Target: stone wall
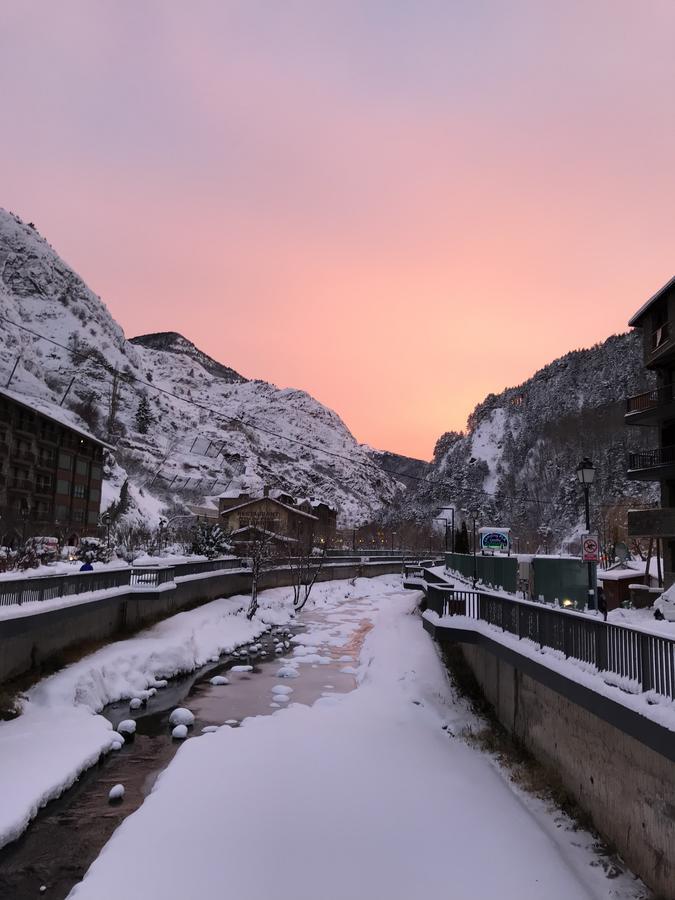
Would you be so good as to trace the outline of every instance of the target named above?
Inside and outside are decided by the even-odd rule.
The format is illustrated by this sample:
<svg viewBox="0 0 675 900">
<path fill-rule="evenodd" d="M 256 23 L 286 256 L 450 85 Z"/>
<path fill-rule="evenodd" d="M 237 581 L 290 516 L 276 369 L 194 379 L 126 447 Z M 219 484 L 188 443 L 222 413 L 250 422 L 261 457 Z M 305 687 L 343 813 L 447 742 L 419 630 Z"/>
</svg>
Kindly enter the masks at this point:
<svg viewBox="0 0 675 900">
<path fill-rule="evenodd" d="M 615 846 L 627 865 L 662 897 L 675 900 L 675 764 L 649 747 L 499 658 L 484 646 L 462 644 L 463 655 L 501 723 L 520 740 L 540 763 L 554 772 L 582 809 L 590 815 L 598 831 L 609 844 Z"/>
</svg>

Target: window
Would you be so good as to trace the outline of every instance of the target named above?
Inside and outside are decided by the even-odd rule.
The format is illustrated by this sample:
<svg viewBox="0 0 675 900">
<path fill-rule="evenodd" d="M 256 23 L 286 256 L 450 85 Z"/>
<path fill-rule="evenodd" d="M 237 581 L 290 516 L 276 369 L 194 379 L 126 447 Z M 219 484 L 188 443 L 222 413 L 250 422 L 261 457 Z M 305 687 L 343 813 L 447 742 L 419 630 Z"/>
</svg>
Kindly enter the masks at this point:
<svg viewBox="0 0 675 900">
<path fill-rule="evenodd" d="M 76 470 L 77 474 L 87 476 L 89 471 L 89 465 L 87 461 L 83 459 L 79 458 L 76 461 Z"/>
<path fill-rule="evenodd" d="M 82 499 L 85 497 L 86 489 L 85 485 L 79 484 L 74 484 L 73 496 L 78 499 Z"/>
<path fill-rule="evenodd" d="M 62 479 L 57 480 L 56 494 L 70 495 L 70 490 L 71 484 L 69 480 Z"/>
<path fill-rule="evenodd" d="M 69 511 L 67 506 L 61 505 L 57 505 L 56 510 L 56 518 L 62 521 L 67 519 Z"/>
<path fill-rule="evenodd" d="M 88 524 L 97 524 L 98 522 L 98 512 L 94 510 L 93 510 L 88 513 Z"/>
<path fill-rule="evenodd" d="M 91 474 L 92 480 L 101 480 L 102 476 L 102 471 L 100 466 L 93 464 L 92 467 Z"/>
<path fill-rule="evenodd" d="M 94 501 L 98 502 L 100 499 L 100 489 L 95 487 L 90 489 L 89 493 L 89 497 L 90 501 Z"/>
<path fill-rule="evenodd" d="M 85 511 L 82 509 L 73 509 L 71 518 L 74 523 L 80 524 L 84 522 L 85 515 Z"/>
<path fill-rule="evenodd" d="M 68 454 L 60 451 L 59 456 L 59 467 L 70 471 L 72 467 L 72 457 Z"/>
<path fill-rule="evenodd" d="M 47 475 L 38 475 L 36 481 L 36 487 L 38 491 L 47 491 L 51 489 L 52 485 L 52 480 L 51 476 Z"/>
</svg>

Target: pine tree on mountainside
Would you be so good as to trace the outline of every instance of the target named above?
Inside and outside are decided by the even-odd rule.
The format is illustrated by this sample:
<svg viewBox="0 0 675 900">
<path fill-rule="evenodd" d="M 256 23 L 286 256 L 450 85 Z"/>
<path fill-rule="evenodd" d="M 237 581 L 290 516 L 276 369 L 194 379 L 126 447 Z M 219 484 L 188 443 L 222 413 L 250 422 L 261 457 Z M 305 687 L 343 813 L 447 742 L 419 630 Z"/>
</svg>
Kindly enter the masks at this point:
<svg viewBox="0 0 675 900">
<path fill-rule="evenodd" d="M 135 417 L 136 430 L 141 434 L 147 434 L 150 427 L 154 420 L 154 418 L 150 410 L 149 401 L 145 395 L 141 395 L 138 405 Z"/>
</svg>

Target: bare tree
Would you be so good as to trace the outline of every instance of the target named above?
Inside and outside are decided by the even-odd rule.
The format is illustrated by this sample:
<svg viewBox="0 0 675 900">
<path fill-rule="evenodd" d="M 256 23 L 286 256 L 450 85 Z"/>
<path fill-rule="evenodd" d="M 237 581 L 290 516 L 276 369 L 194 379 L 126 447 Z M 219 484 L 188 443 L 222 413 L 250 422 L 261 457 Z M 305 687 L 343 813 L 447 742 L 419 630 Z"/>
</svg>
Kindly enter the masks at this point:
<svg viewBox="0 0 675 900">
<path fill-rule="evenodd" d="M 279 536 L 271 529 L 274 527 L 275 521 L 268 511 L 255 514 L 248 526 L 249 538 L 247 542 L 247 548 L 252 576 L 251 585 L 251 596 L 247 616 L 249 620 L 253 618 L 258 608 L 258 596 L 260 580 L 264 572 L 272 566 L 278 556 L 277 543 Z"/>
<path fill-rule="evenodd" d="M 293 606 L 296 611 L 303 609 L 308 600 L 314 585 L 322 569 L 326 556 L 326 545 L 315 541 L 313 533 L 301 536 L 300 530 L 296 528 L 296 538 L 288 557 L 288 562 L 291 572 L 293 592 Z"/>
</svg>

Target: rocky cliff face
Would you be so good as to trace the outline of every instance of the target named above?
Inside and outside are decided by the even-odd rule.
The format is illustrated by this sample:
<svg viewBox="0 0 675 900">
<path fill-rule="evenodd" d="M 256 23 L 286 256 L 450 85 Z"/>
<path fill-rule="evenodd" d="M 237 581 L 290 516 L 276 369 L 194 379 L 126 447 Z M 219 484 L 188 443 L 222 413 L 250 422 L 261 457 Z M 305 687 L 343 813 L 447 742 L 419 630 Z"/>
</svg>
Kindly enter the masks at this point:
<svg viewBox="0 0 675 900">
<path fill-rule="evenodd" d="M 486 398 L 469 416 L 466 433 L 447 432 L 438 439 L 428 480 L 407 492 L 398 515 L 428 518 L 439 505 L 451 505 L 477 513 L 482 524 L 510 526 L 532 545 L 550 528 L 547 544 L 552 548 L 580 532 L 583 514 L 581 493 L 574 474 L 581 457 L 590 456 L 598 470 L 592 493 L 594 527 L 618 527 L 626 507 L 652 501 L 656 496 L 655 486 L 626 480 L 626 453 L 639 447 L 654 445 L 652 429 L 626 428 L 623 423 L 626 396 L 649 389 L 648 376 L 642 366 L 642 345 L 637 331 L 614 336 L 593 348 L 571 352 L 548 365 L 522 384 Z"/>
<path fill-rule="evenodd" d="M 17 357 L 21 356 L 11 384 L 15 390 L 59 402 L 67 392 L 66 404 L 92 431 L 110 441 L 116 448 L 107 468 L 104 507 L 116 501 L 128 477 L 129 517 L 152 526 L 161 512 L 178 512 L 188 503 L 204 504 L 234 483 L 255 491 L 270 485 L 298 495 L 320 497 L 338 507 L 342 524 L 353 525 L 378 515 L 382 507 L 392 501 L 400 486 L 394 478 L 373 471 L 369 448 L 359 445 L 338 415 L 302 391 L 251 380 L 209 357 L 176 332 L 160 332 L 128 340 L 105 306 L 37 231 L 10 213 L 0 209 L 0 316 L 0 377 L 5 383 Z M 53 340 L 55 344 L 32 336 L 30 330 Z M 147 412 L 138 416 L 141 402 Z"/>
</svg>

